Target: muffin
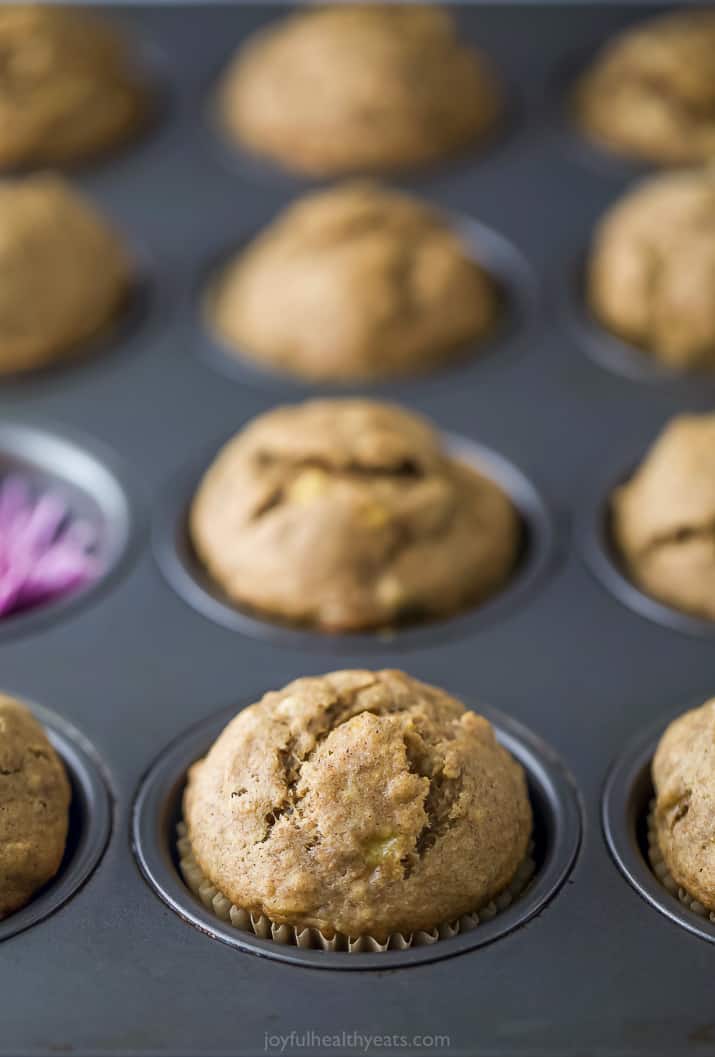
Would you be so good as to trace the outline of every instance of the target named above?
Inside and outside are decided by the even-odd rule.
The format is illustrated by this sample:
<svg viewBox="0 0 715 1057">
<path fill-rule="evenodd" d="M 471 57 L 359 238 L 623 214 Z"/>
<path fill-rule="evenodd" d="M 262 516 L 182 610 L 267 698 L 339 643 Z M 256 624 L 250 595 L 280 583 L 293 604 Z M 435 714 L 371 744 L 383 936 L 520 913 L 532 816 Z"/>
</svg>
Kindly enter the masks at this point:
<svg viewBox="0 0 715 1057">
<path fill-rule="evenodd" d="M 661 16 L 627 30 L 608 43 L 578 84 L 574 101 L 577 118 L 586 134 L 613 151 L 657 164 L 689 164 L 715 158 L 715 10 L 691 10 Z"/>
<path fill-rule="evenodd" d="M 34 894 L 58 872 L 64 853 L 69 823 L 70 785 L 62 763 L 40 725 L 23 704 L 7 696 L 0 696 L 0 920 L 29 902 Z"/>
<path fill-rule="evenodd" d="M 22 372 L 68 360 L 83 351 L 85 344 L 115 318 L 128 296 L 132 275 L 130 260 L 118 235 L 87 201 L 56 176 L 40 176 L 0 183 L 0 373 Z"/>
<path fill-rule="evenodd" d="M 190 509 L 190 532 L 196 554 L 230 601 L 276 619 L 299 623 L 334 632 L 385 627 L 420 619 L 445 617 L 486 599 L 504 585 L 514 568 L 520 544 L 520 520 L 508 497 L 491 480 L 449 455 L 428 422 L 391 404 L 356 399 L 315 401 L 279 408 L 259 417 L 228 442 L 204 476 Z"/>
<path fill-rule="evenodd" d="M 217 101 L 218 119 L 229 136 L 252 151 L 297 172 L 311 176 L 326 177 L 352 172 L 378 172 L 427 163 L 452 153 L 491 131 L 502 109 L 501 90 L 487 60 L 480 53 L 458 41 L 451 16 L 438 8 L 406 5 L 363 5 L 341 4 L 298 13 L 257 34 L 241 47 L 222 79 Z"/>
<path fill-rule="evenodd" d="M 206 757 L 191 768 L 184 797 L 184 814 L 190 851 L 189 876 L 193 865 L 234 906 L 278 925 L 317 930 L 322 937 L 366 935 L 384 943 L 391 934 L 428 931 L 488 904 L 513 881 L 527 855 L 533 823 L 523 768 L 497 743 L 491 724 L 450 695 L 397 671 L 375 672 L 356 670 L 297 680 L 238 714 L 217 739 Z"/>
<path fill-rule="evenodd" d="M 425 371 L 455 359 L 468 342 L 485 337 L 499 313 L 499 296 L 495 283 L 469 255 L 469 250 L 437 211 L 413 198 L 360 182 L 309 195 L 287 209 L 226 268 L 210 292 L 207 307 L 209 323 L 227 347 L 257 363 L 315 381 L 365 380 Z"/>
<path fill-rule="evenodd" d="M 676 370 L 715 369 L 715 167 L 702 170 L 667 174 L 645 181 L 615 204 L 600 222 L 592 245 L 587 278 L 588 298 L 593 312 L 606 328 L 627 341 L 641 347 L 657 361 Z"/>
<path fill-rule="evenodd" d="M 0 168 L 75 163 L 122 145 L 142 125 L 148 106 L 146 89 L 132 67 L 121 35 L 84 11 L 75 11 L 57 6 L 28 4 L 0 6 L 0 53 L 3 59 L 0 81 Z"/>
<path fill-rule="evenodd" d="M 633 581 L 655 599 L 691 614 L 715 621 L 715 414 L 679 415 L 668 424 L 630 481 L 615 491 L 612 505 L 614 537 Z"/>
<path fill-rule="evenodd" d="M 684 713 L 669 725 L 660 742 L 654 758 L 652 770 L 656 797 L 652 819 L 652 834 L 651 857 L 658 874 L 668 886 L 677 888 L 681 899 L 697 912 L 715 921 L 715 698 L 700 707 Z"/>
</svg>

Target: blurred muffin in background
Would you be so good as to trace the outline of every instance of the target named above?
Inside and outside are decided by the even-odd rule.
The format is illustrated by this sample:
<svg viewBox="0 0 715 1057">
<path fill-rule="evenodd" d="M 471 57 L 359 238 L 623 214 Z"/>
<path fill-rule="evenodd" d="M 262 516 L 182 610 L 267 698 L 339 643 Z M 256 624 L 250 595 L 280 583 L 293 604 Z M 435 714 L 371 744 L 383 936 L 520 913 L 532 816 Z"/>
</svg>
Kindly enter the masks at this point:
<svg viewBox="0 0 715 1057">
<path fill-rule="evenodd" d="M 209 323 L 223 342 L 236 352 L 268 367 L 278 368 L 315 381 L 344 381 L 423 372 L 464 355 L 465 345 L 487 334 L 499 313 L 499 294 L 496 285 L 437 211 L 413 198 L 366 183 L 353 183 L 305 197 L 287 209 L 256 239 L 230 263 L 209 292 L 207 308 Z"/>
<path fill-rule="evenodd" d="M 450 456 L 427 421 L 394 405 L 359 399 L 313 401 L 268 412 L 247 426 L 223 448 L 204 477 L 192 504 L 189 529 L 198 557 L 231 601 L 272 617 L 332 631 L 378 628 L 423 619 L 445 617 L 485 600 L 505 585 L 516 565 L 521 539 L 521 521 L 510 500 L 494 482 Z"/>
<path fill-rule="evenodd" d="M 487 60 L 476 49 L 459 43 L 451 15 L 436 8 L 406 5 L 338 5 L 300 12 L 262 31 L 241 47 L 223 78 L 218 97 L 219 119 L 229 134 L 246 147 L 293 170 L 312 176 L 327 176 L 351 172 L 377 172 L 429 162 L 454 152 L 492 129 L 502 109 L 501 90 Z"/>
<path fill-rule="evenodd" d="M 681 900 L 697 913 L 715 922 L 715 698 L 681 715 L 669 725 L 659 743 L 653 762 L 652 770 L 656 799 L 649 829 L 650 857 L 656 872 L 666 886 L 675 890 Z"/>
<path fill-rule="evenodd" d="M 574 100 L 577 119 L 586 133 L 604 146 L 617 152 L 659 164 L 695 163 L 715 156 L 715 10 L 691 10 L 658 17 L 623 32 L 604 47 L 591 67 L 579 80 Z"/>
<path fill-rule="evenodd" d="M 615 491 L 612 507 L 614 540 L 624 559 L 628 573 L 636 584 L 657 600 L 693 615 L 715 620 L 715 414 L 679 415 L 668 424 L 629 482 Z"/>
<path fill-rule="evenodd" d="M 68 832 L 71 789 L 64 767 L 43 729 L 25 705 L 7 696 L 0 695 L 0 920 L 28 903 L 34 894 L 56 874 L 63 858 Z"/>
<path fill-rule="evenodd" d="M 592 309 L 603 325 L 620 337 L 639 346 L 668 367 L 681 370 L 715 369 L 715 166 L 703 170 L 671 173 L 651 178 L 630 191 L 608 211 L 595 232 L 588 269 L 588 299 Z"/>
<path fill-rule="evenodd" d="M 112 321 L 124 305 L 132 280 L 132 265 L 119 237 L 99 213 L 64 181 L 54 176 L 40 176 L 0 183 L 0 374 L 25 371 L 67 360 L 83 352 L 87 341 Z"/>
<path fill-rule="evenodd" d="M 133 69 L 122 36 L 89 13 L 59 7 L 27 4 L 0 6 L 0 169 L 74 163 L 109 150 L 125 142 L 143 124 L 148 108 L 147 90 Z"/>
</svg>

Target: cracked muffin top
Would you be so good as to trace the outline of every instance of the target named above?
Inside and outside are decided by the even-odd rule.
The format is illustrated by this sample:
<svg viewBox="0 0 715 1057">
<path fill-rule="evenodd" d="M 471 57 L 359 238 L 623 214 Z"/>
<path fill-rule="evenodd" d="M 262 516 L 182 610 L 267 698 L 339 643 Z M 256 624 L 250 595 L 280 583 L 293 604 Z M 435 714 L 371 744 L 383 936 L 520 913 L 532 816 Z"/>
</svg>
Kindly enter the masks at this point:
<svg viewBox="0 0 715 1057">
<path fill-rule="evenodd" d="M 335 631 L 376 628 L 419 619 L 448 616 L 491 595 L 504 584 L 515 566 L 521 539 L 521 522 L 512 504 L 496 483 L 446 453 L 439 437 L 426 421 L 391 404 L 355 399 L 313 401 L 270 411 L 249 424 L 224 447 L 200 483 L 189 517 L 194 548 L 211 575 L 232 601 L 273 617 Z"/>
<path fill-rule="evenodd" d="M 588 297 L 594 313 L 609 330 L 640 347 L 673 369 L 715 369 L 715 167 L 702 170 L 665 174 L 645 181 L 610 208 L 596 230 L 588 269 Z"/>
<path fill-rule="evenodd" d="M 357 671 L 299 679 L 239 713 L 221 734 L 205 758 L 192 767 L 184 799 L 185 818 L 195 858 L 214 885 L 236 905 L 283 923 L 384 940 L 390 933 L 427 929 L 479 908 L 508 885 L 527 852 L 532 820 L 523 768 L 496 741 L 491 724 L 448 694 L 397 671 Z"/>
<path fill-rule="evenodd" d="M 694 163 L 715 157 L 715 10 L 693 10 L 659 17 L 623 32 L 605 47 L 592 66 L 581 79 L 577 88 L 575 103 L 578 118 L 586 133 L 612 150 L 660 164 Z"/>
<path fill-rule="evenodd" d="M 613 528 L 615 539 L 625 558 L 630 575 L 646 592 L 667 604 L 699 616 L 715 620 L 715 414 L 679 415 L 668 424 L 630 481 L 615 491 L 613 499 Z"/>
<path fill-rule="evenodd" d="M 7 696 L 0 695 L 0 919 L 17 910 L 30 901 L 34 893 L 55 875 L 62 861 L 68 832 L 70 785 L 62 763 L 43 730 L 25 705 Z"/>
<path fill-rule="evenodd" d="M 378 172 L 435 160 L 460 148 L 491 130 L 502 108 L 501 91 L 486 59 L 470 46 L 459 44 L 451 15 L 436 8 L 407 5 L 363 5 L 341 4 L 298 13 L 266 28 L 243 45 L 224 76 L 218 98 L 218 116 L 229 135 L 252 150 L 294 170 L 313 176 L 329 176 L 349 172 Z"/>
<path fill-rule="evenodd" d="M 686 712 L 669 725 L 660 742 L 653 763 L 653 778 L 656 794 L 655 820 L 659 846 L 667 866 L 676 882 L 709 911 L 715 911 L 715 698 L 698 708 Z"/>
<path fill-rule="evenodd" d="M 210 293 L 207 306 L 210 324 L 230 348 L 262 364 L 317 381 L 363 379 L 425 371 L 464 353 L 464 345 L 488 332 L 497 316 L 499 296 L 494 282 L 470 256 L 468 249 L 437 211 L 408 196 L 360 182 L 309 195 L 283 212 L 269 227 L 229 264 Z"/>
<path fill-rule="evenodd" d="M 131 282 L 131 265 L 118 235 L 93 207 L 58 177 L 40 176 L 0 183 L 0 373 L 30 370 L 71 358 L 85 351 L 87 342 L 112 321 L 124 304 Z"/>
<path fill-rule="evenodd" d="M 114 148 L 131 136 L 142 122 L 147 109 L 146 91 L 131 67 L 121 35 L 89 14 L 60 7 L 28 4 L 0 6 L 0 168 L 73 163 Z"/>
</svg>

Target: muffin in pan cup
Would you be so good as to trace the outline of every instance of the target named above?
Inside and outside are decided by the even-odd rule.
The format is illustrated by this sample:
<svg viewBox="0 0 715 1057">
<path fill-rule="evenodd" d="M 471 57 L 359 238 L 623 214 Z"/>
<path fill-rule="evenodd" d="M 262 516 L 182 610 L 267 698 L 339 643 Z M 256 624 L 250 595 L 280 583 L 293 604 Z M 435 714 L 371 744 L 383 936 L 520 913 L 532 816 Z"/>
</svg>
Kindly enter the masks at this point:
<svg viewBox="0 0 715 1057">
<path fill-rule="evenodd" d="M 529 881 L 534 865 L 530 857 L 532 816 L 523 768 L 497 742 L 491 725 L 452 696 L 397 671 L 346 670 L 297 680 L 236 715 L 204 757 L 191 768 L 184 796 L 184 822 L 179 837 L 180 864 L 187 884 L 220 918 L 278 942 L 340 950 L 381 950 L 431 942 L 474 926 L 511 903 Z"/>
</svg>

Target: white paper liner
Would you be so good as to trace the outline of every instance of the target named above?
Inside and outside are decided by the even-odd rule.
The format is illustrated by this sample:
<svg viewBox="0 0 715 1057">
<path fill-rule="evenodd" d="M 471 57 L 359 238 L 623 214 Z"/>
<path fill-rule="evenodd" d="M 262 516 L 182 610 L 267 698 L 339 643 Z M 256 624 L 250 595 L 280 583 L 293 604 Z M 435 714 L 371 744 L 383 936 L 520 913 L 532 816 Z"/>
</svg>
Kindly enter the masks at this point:
<svg viewBox="0 0 715 1057">
<path fill-rule="evenodd" d="M 471 930 L 507 909 L 526 889 L 535 871 L 535 863 L 533 859 L 533 842 L 529 843 L 527 854 L 509 885 L 494 899 L 474 912 L 426 931 L 421 930 L 406 934 L 395 932 L 384 943 L 369 935 L 350 937 L 342 933 L 326 936 L 318 928 L 293 926 L 273 922 L 266 915 L 251 913 L 238 907 L 220 892 L 206 876 L 195 859 L 185 823 L 181 821 L 177 826 L 177 845 L 181 873 L 189 889 L 200 899 L 204 906 L 222 920 L 241 930 L 250 932 L 258 937 L 301 948 L 354 953 L 361 952 L 381 952 L 389 950 L 405 950 L 415 946 L 429 945 Z"/>
<path fill-rule="evenodd" d="M 665 888 L 694 913 L 710 921 L 715 924 L 715 911 L 710 911 L 699 901 L 678 884 L 669 870 L 662 854 L 658 839 L 655 818 L 655 800 L 652 800 L 649 806 L 649 812 L 647 821 L 648 855 L 654 874 Z"/>
</svg>

